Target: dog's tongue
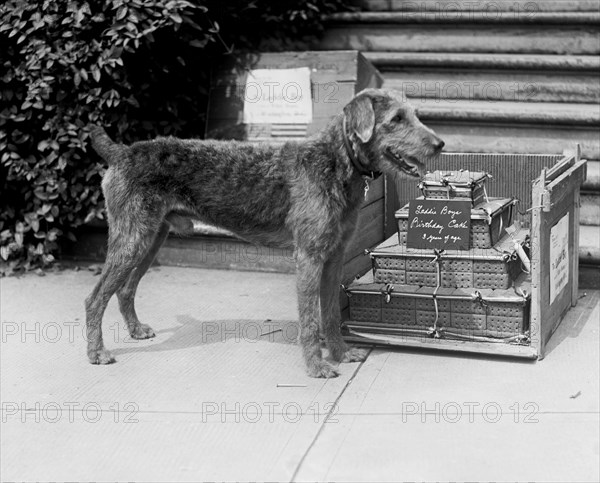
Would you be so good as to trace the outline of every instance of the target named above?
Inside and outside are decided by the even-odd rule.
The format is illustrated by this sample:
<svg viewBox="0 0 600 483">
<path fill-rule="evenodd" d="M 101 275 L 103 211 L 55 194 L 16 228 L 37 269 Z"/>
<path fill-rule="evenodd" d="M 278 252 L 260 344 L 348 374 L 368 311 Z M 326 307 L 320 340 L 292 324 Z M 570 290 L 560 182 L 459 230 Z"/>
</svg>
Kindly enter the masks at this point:
<svg viewBox="0 0 600 483">
<path fill-rule="evenodd" d="M 410 164 L 406 162 L 404 158 L 401 158 L 400 161 L 401 162 L 400 167 L 405 173 L 413 177 L 420 177 L 420 175 L 418 167 Z"/>
<path fill-rule="evenodd" d="M 418 178 L 421 176 L 417 167 L 413 167 L 409 170 L 404 171 L 411 176 L 414 177 Z"/>
</svg>

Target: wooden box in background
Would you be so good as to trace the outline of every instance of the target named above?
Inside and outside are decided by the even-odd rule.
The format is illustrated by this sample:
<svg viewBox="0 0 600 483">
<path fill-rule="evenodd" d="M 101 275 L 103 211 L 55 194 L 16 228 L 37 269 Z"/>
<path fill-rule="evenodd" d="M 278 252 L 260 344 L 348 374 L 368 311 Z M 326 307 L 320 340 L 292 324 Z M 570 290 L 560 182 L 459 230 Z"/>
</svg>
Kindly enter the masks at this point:
<svg viewBox="0 0 600 483">
<path fill-rule="evenodd" d="M 378 71 L 357 51 L 311 51 L 303 52 L 262 53 L 240 59 L 236 58 L 214 69 L 211 79 L 211 86 L 206 133 L 206 138 L 284 141 L 292 139 L 302 139 L 317 133 L 325 128 L 331 119 L 361 90 L 369 87 L 376 88 L 382 86 L 382 78 Z M 246 93 L 246 87 L 249 71 L 257 69 L 289 69 L 304 67 L 310 68 L 313 113 L 312 122 L 305 124 L 243 124 L 244 95 L 255 97 L 255 91 Z"/>
</svg>

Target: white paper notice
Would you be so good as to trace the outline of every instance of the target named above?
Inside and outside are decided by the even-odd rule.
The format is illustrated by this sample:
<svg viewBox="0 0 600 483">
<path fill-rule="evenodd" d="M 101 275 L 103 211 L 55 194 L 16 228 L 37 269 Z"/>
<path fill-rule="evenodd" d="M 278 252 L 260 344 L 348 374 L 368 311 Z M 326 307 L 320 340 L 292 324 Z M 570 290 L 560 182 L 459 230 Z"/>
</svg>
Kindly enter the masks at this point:
<svg viewBox="0 0 600 483">
<path fill-rule="evenodd" d="M 312 101 L 310 77 L 310 67 L 291 69 L 258 69 L 249 71 L 246 83 L 244 97 L 243 122 L 247 124 L 307 124 L 312 122 Z"/>
<path fill-rule="evenodd" d="M 556 298 L 568 283 L 569 279 L 569 212 L 551 228 L 550 235 L 550 304 L 552 304 Z"/>
</svg>

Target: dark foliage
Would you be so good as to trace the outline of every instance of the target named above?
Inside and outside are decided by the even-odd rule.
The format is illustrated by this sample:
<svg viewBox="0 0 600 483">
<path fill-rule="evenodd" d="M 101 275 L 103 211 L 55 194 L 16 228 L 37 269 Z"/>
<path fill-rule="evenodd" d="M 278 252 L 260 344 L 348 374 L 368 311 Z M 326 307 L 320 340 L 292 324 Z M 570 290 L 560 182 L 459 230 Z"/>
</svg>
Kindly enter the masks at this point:
<svg viewBox="0 0 600 483">
<path fill-rule="evenodd" d="M 74 229 L 104 215 L 99 182 L 104 166 L 97 157 L 88 153 L 88 123 L 99 123 L 110 127 L 111 133 L 125 142 L 162 135 L 198 137 L 203 130 L 210 64 L 217 58 L 246 51 L 301 48 L 322 29 L 322 15 L 342 8 L 342 0 L 217 1 L 211 0 L 7 0 L 0 7 L 0 230 L 0 269 L 4 272 L 43 266 L 52 263 L 61 238 L 74 239 Z"/>
</svg>

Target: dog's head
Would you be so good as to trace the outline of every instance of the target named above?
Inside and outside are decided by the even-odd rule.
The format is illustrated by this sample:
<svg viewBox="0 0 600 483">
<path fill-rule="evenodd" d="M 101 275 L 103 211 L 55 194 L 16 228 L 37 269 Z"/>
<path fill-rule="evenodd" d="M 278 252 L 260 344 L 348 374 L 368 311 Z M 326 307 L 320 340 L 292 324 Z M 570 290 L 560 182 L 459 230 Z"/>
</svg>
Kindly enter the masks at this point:
<svg viewBox="0 0 600 483">
<path fill-rule="evenodd" d="M 401 171 L 413 177 L 419 177 L 424 174 L 426 160 L 439 155 L 445 143 L 429 128 L 420 122 L 414 109 L 402 93 L 376 89 L 367 89 L 362 91 L 345 107 L 343 111 L 345 132 L 356 157 L 365 171 Z"/>
</svg>

